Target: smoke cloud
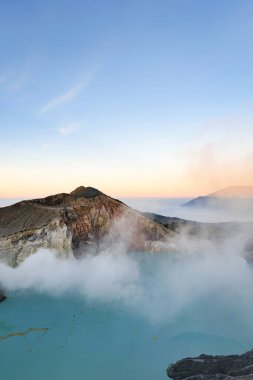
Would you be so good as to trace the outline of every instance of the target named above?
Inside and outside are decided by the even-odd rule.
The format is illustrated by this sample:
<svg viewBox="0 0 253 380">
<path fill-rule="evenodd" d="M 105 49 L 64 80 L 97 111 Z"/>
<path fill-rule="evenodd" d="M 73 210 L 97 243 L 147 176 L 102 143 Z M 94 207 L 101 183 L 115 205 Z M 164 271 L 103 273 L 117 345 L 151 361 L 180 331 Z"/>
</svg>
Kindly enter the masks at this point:
<svg viewBox="0 0 253 380">
<path fill-rule="evenodd" d="M 30 291 L 47 294 L 56 297 L 67 295 L 82 297 L 85 301 L 106 302 L 115 301 L 132 313 L 137 313 L 152 322 L 167 322 L 173 320 L 198 304 L 207 303 L 210 298 L 232 310 L 241 310 L 245 318 L 253 318 L 252 296 L 253 292 L 253 267 L 251 261 L 253 249 L 252 236 L 252 224 L 232 224 L 215 226 L 202 224 L 195 234 L 192 234 L 192 223 L 183 228 L 169 240 L 170 246 L 178 247 L 175 252 L 155 254 L 147 253 L 127 252 L 127 247 L 132 235 L 136 233 L 134 224 L 129 225 L 129 219 L 125 216 L 114 223 L 110 232 L 101 246 L 101 251 L 97 254 L 86 254 L 79 259 L 69 258 L 59 258 L 55 252 L 43 249 L 28 258 L 16 268 L 12 268 L 0 262 L 0 288 L 11 296 L 12 292 L 25 292 Z"/>
<path fill-rule="evenodd" d="M 127 254 L 122 249 L 106 250 L 97 255 L 87 255 L 79 260 L 71 259 L 58 259 L 53 252 L 42 250 L 25 260 L 19 267 L 12 268 L 0 263 L 0 285 L 8 293 L 15 291 L 33 291 L 49 294 L 53 296 L 61 296 L 66 294 L 77 295 L 85 299 L 100 302 L 108 302 L 115 301 L 119 302 L 130 311 L 144 316 L 154 323 L 171 321 L 198 303 L 215 297 L 217 301 L 242 310 L 251 318 L 253 314 L 253 308 L 249 307 L 253 290 L 253 271 L 252 267 L 241 254 L 238 249 L 239 244 L 232 249 L 232 244 L 223 245 L 222 249 L 217 250 L 215 245 L 207 242 L 197 246 L 191 245 L 191 241 L 184 240 L 184 244 L 188 243 L 188 251 L 175 254 L 141 254 L 137 253 Z"/>
</svg>

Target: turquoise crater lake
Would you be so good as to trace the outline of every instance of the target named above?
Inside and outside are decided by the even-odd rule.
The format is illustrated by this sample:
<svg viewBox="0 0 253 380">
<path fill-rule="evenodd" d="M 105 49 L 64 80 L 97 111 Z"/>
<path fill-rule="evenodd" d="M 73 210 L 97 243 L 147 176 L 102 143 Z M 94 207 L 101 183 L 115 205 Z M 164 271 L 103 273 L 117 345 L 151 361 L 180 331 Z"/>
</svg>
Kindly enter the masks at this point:
<svg viewBox="0 0 253 380">
<path fill-rule="evenodd" d="M 139 274 L 134 281 L 134 292 L 109 299 L 107 297 L 77 292 L 73 289 L 69 292 L 54 292 L 53 287 L 39 292 L 33 284 L 29 290 L 8 290 L 8 299 L 0 305 L 0 340 L 1 378 L 5 380 L 40 380 L 48 379 L 99 380 L 130 379 L 161 380 L 167 378 L 165 371 L 167 365 L 183 357 L 206 353 L 219 354 L 240 353 L 253 347 L 253 327 L 252 323 L 253 311 L 251 296 L 253 288 L 253 272 L 251 267 L 240 258 L 232 259 L 227 269 L 223 268 L 223 274 L 209 270 L 210 266 L 224 265 L 227 259 L 216 258 L 214 263 L 202 258 L 193 258 L 191 266 L 186 258 L 175 259 L 167 255 L 138 254 L 133 253 L 129 257 L 135 264 Z M 238 276 L 230 275 L 236 269 Z"/>
</svg>

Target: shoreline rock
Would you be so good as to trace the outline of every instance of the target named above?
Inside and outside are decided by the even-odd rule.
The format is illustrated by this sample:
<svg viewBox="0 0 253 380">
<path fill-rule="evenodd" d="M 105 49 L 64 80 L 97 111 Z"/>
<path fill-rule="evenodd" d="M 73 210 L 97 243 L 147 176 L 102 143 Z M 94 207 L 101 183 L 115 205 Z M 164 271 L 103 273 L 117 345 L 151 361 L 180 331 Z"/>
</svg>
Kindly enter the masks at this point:
<svg viewBox="0 0 253 380">
<path fill-rule="evenodd" d="M 215 379 L 230 380 L 236 379 L 245 380 L 253 379 L 253 349 L 241 355 L 214 356 L 210 355 L 205 355 L 203 354 L 194 358 L 187 358 L 180 360 L 174 364 L 170 365 L 166 370 L 168 377 L 174 380 L 217 380 Z"/>
<path fill-rule="evenodd" d="M 4 301 L 6 298 L 6 297 L 2 291 L 0 289 L 0 303 Z"/>
</svg>

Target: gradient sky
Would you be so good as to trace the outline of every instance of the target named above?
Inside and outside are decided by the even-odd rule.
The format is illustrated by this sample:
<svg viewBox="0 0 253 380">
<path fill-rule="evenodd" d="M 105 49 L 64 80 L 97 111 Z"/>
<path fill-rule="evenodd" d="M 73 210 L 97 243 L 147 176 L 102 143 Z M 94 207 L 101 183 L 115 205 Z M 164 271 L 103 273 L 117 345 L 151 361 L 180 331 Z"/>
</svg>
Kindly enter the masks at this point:
<svg viewBox="0 0 253 380">
<path fill-rule="evenodd" d="M 0 3 L 0 125 L 1 129 L 0 150 L 0 173 L 1 177 L 0 196 L 42 196 L 59 192 L 68 192 L 79 185 L 94 186 L 113 196 L 190 196 L 207 193 L 229 185 L 253 185 L 253 179 L 253 4 L 252 0 L 75 0 L 7 0 Z"/>
</svg>

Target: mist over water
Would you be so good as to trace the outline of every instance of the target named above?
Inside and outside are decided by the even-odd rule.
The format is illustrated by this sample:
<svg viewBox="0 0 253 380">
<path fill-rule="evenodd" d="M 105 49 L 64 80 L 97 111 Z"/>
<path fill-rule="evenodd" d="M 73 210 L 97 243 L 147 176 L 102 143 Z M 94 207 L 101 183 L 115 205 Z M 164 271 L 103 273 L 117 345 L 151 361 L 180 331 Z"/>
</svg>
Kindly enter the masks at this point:
<svg viewBox="0 0 253 380">
<path fill-rule="evenodd" d="M 8 299 L 1 304 L 0 337 L 17 332 L 26 332 L 25 336 L 13 336 L 0 340 L 1 370 L 5 379 L 77 379 L 117 379 L 120 373 L 121 379 L 166 379 L 165 369 L 167 365 L 185 356 L 194 356 L 203 353 L 221 354 L 240 353 L 253 347 L 253 305 L 252 301 L 253 287 L 253 268 L 242 256 L 233 251 L 220 254 L 193 253 L 177 255 L 171 254 L 125 253 L 121 251 L 105 251 L 96 256 L 86 256 L 81 261 L 57 259 L 53 252 L 41 251 L 28 259 L 20 266 L 14 269 L 1 265 L 0 270 L 1 285 L 6 289 Z M 13 367 L 13 357 L 17 358 Z M 27 333 L 30 328 L 36 329 Z"/>
<path fill-rule="evenodd" d="M 252 298 L 253 288 L 253 277 L 252 266 L 240 255 L 233 251 L 221 253 L 212 252 L 171 254 L 145 254 L 135 253 L 129 254 L 119 251 L 112 252 L 105 251 L 96 256 L 88 255 L 78 261 L 74 259 L 60 260 L 51 252 L 42 250 L 24 261 L 19 267 L 13 269 L 0 263 L 0 285 L 7 293 L 31 291 L 56 297 L 68 295 L 77 295 L 80 299 L 99 302 L 110 302 L 119 301 L 129 312 L 138 314 L 147 319 L 149 323 L 165 323 L 169 322 L 195 305 L 215 297 L 216 301 L 231 308 L 240 309 L 246 316 L 249 312 L 253 318 L 253 308 L 249 307 Z"/>
<path fill-rule="evenodd" d="M 123 198 L 122 201 L 131 207 L 142 212 L 149 212 L 172 217 L 176 217 L 189 220 L 201 222 L 208 222 L 212 223 L 217 222 L 228 222 L 237 221 L 244 222 L 253 221 L 253 205 L 251 200 L 246 204 L 244 199 L 240 208 L 240 201 L 233 202 L 232 201 L 222 208 L 220 207 L 182 207 L 185 203 L 191 200 L 191 198 Z"/>
<path fill-rule="evenodd" d="M 4 379 L 75 379 L 98 379 L 115 380 L 120 376 L 121 380 L 153 379 L 167 379 L 165 372 L 167 365 L 183 357 L 198 355 L 202 353 L 221 354 L 241 353 L 253 347 L 253 301 L 253 268 L 251 263 L 245 259 L 245 233 L 231 234 L 220 244 L 202 234 L 201 238 L 191 239 L 185 231 L 174 238 L 173 244 L 182 248 L 178 252 L 158 254 L 127 252 L 123 244 L 111 246 L 96 255 L 89 254 L 80 259 L 58 259 L 54 251 L 42 250 L 25 260 L 19 267 L 12 268 L 0 263 L 0 288 L 4 289 L 8 298 L 1 305 L 0 328 L 0 353 L 2 360 L 1 368 Z M 17 358 L 13 367 L 13 357 Z"/>
</svg>

